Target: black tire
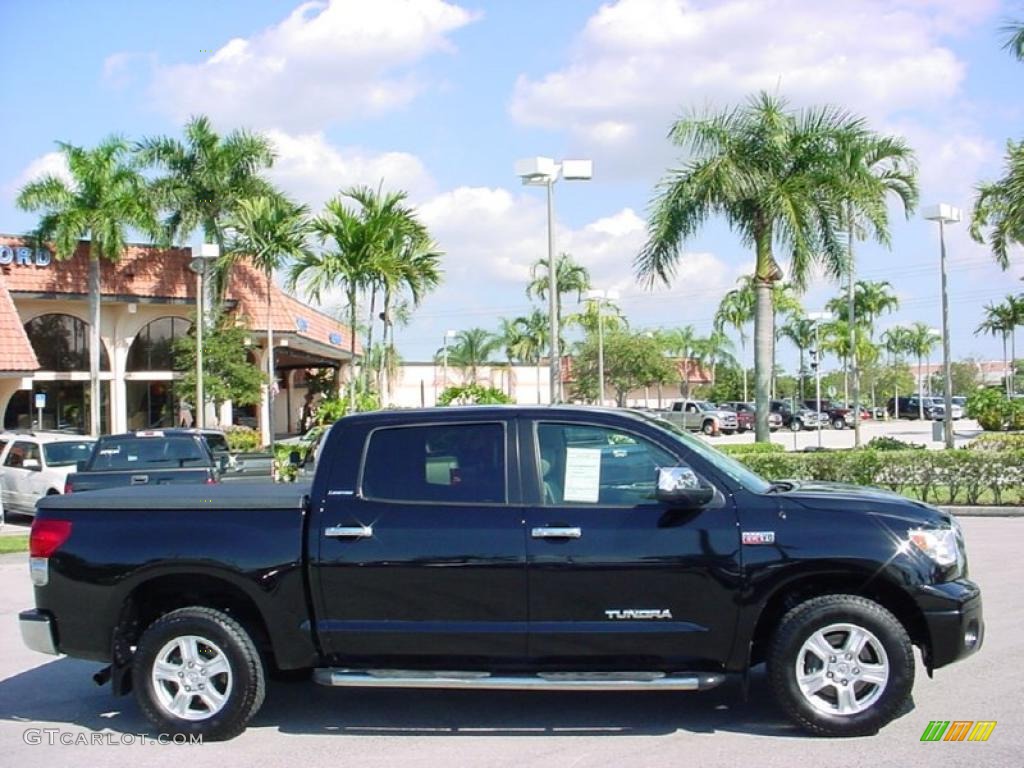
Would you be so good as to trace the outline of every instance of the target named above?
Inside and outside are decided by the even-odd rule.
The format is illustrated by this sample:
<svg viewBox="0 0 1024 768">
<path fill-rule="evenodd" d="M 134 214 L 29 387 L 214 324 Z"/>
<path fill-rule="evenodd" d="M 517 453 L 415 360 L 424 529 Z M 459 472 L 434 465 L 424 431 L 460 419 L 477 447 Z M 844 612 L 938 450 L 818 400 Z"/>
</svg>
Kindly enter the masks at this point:
<svg viewBox="0 0 1024 768">
<path fill-rule="evenodd" d="M 708 436 L 714 436 L 717 432 L 716 426 L 714 421 L 710 420 L 706 420 L 702 425 L 701 429 L 702 433 Z"/>
<path fill-rule="evenodd" d="M 857 596 L 840 594 L 814 598 L 798 605 L 783 617 L 774 635 L 768 659 L 769 675 L 775 697 L 788 717 L 805 730 L 822 736 L 860 736 L 874 734 L 901 713 L 909 703 L 915 675 L 913 648 L 907 631 L 893 614 L 876 602 Z M 888 677 L 880 693 L 875 694 L 875 686 L 862 687 L 860 691 L 867 699 L 876 694 L 875 700 L 863 710 L 852 714 L 831 713 L 818 708 L 802 692 L 797 681 L 796 667 L 802 646 L 817 631 L 835 624 L 852 625 L 870 632 L 884 650 L 888 665 Z M 837 695 L 839 690 L 833 683 L 826 683 Z"/>
<path fill-rule="evenodd" d="M 833 429 L 838 430 L 844 429 L 846 425 L 844 419 L 840 417 L 837 417 L 832 420 L 832 425 Z"/>
<path fill-rule="evenodd" d="M 803 427 L 802 421 L 797 418 L 793 418 L 789 425 L 789 429 L 793 432 L 800 432 Z"/>
<path fill-rule="evenodd" d="M 234 619 L 222 612 L 206 607 L 193 606 L 176 610 L 161 617 L 145 630 L 138 644 L 132 663 L 133 686 L 139 706 L 158 732 L 168 734 L 200 735 L 207 741 L 229 740 L 241 733 L 261 706 L 265 697 L 265 670 L 260 655 L 247 631 Z M 160 701 L 151 673 L 158 654 L 174 639 L 185 636 L 197 636 L 221 649 L 229 666 L 230 687 L 223 705 L 216 713 L 203 719 L 190 719 L 170 713 Z M 190 699 L 190 703 L 201 702 L 200 694 L 196 693 Z"/>
<path fill-rule="evenodd" d="M 725 435 L 730 435 L 734 434 L 734 430 L 722 430 L 722 434 Z"/>
</svg>

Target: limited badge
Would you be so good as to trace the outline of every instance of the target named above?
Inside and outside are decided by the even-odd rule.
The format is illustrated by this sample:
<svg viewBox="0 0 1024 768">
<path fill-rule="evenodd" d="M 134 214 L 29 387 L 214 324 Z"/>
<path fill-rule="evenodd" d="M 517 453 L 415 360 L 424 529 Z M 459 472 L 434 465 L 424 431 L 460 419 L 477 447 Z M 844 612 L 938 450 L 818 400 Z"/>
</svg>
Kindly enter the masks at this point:
<svg viewBox="0 0 1024 768">
<path fill-rule="evenodd" d="M 754 531 L 748 532 L 742 532 L 742 545 L 765 545 L 774 544 L 775 540 L 775 531 Z"/>
</svg>

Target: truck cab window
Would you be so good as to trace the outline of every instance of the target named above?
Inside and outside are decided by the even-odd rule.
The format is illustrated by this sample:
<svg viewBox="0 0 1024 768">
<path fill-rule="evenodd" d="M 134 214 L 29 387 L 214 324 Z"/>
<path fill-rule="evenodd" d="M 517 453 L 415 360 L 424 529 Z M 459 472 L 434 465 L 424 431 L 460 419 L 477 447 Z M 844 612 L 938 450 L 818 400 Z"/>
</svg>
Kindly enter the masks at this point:
<svg viewBox="0 0 1024 768">
<path fill-rule="evenodd" d="M 642 437 L 626 432 L 595 426 L 541 423 L 536 427 L 544 505 L 589 504 L 612 506 L 632 506 L 654 503 L 657 468 L 680 465 L 680 461 L 670 453 Z"/>
<path fill-rule="evenodd" d="M 497 423 L 453 424 L 378 429 L 370 435 L 363 468 L 361 486 L 363 496 L 369 499 L 445 503 L 504 503 L 506 498 L 505 436 L 503 426 Z"/>
</svg>

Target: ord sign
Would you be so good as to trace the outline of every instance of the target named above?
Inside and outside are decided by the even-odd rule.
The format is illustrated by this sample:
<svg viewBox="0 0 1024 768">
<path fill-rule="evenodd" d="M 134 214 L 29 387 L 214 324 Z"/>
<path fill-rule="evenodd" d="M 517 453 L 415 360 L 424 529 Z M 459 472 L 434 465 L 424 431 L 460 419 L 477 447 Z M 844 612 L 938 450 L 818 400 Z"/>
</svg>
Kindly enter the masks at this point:
<svg viewBox="0 0 1024 768">
<path fill-rule="evenodd" d="M 43 248 L 33 249 L 26 247 L 13 247 L 5 245 L 0 245 L 0 266 L 14 265 L 25 266 L 48 267 L 52 262 L 52 253 L 47 249 Z"/>
</svg>

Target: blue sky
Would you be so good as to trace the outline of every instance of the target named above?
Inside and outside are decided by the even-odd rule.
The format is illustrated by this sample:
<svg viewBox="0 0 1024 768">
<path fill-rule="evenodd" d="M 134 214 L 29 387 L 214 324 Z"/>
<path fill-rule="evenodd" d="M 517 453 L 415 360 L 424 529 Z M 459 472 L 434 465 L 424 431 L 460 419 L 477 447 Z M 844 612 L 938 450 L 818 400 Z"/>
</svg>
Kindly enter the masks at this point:
<svg viewBox="0 0 1024 768">
<path fill-rule="evenodd" d="M 520 186 L 512 171 L 515 159 L 536 154 L 594 159 L 594 181 L 556 187 L 558 243 L 591 269 L 596 285 L 620 290 L 622 308 L 635 327 L 691 325 L 707 333 L 719 296 L 752 267 L 752 256 L 724 226 L 715 222 L 688 244 L 674 285 L 649 292 L 634 283 L 631 260 L 644 239 L 644 217 L 653 186 L 677 154 L 663 138 L 672 120 L 691 108 L 735 104 L 760 89 L 777 90 L 796 106 L 832 102 L 866 116 L 877 131 L 903 134 L 919 154 L 922 204 L 945 201 L 969 210 L 977 180 L 998 176 L 1005 140 L 1022 136 L 1024 66 L 1000 50 L 999 25 L 1024 9 L 992 0 L 801 0 L 636 0 L 598 1 L 340 0 L 302 4 L 280 0 L 226 0 L 164 4 L 114 1 L 7 0 L 0 5 L 5 57 L 0 83 L 6 114 L 0 124 L 0 232 L 24 232 L 36 221 L 12 205 L 19 186 L 42 171 L 61 172 L 53 141 L 89 145 L 113 131 L 132 137 L 178 133 L 190 113 L 207 113 L 220 131 L 244 126 L 268 132 L 279 152 L 272 178 L 291 194 L 317 208 L 340 189 L 360 182 L 408 190 L 445 253 L 446 282 L 396 337 L 406 359 L 424 359 L 437 349 L 446 328 L 497 327 L 497 318 L 529 311 L 523 289 L 530 263 L 547 252 L 543 192 Z M 891 280 L 904 306 L 877 327 L 919 320 L 939 326 L 937 234 L 933 224 L 894 211 L 892 249 L 865 242 L 859 246 L 859 271 L 865 278 Z M 949 229 L 953 356 L 1000 357 L 998 341 L 972 335 L 985 303 L 1021 289 L 1024 258 L 1015 252 L 1009 272 L 1001 272 L 983 247 L 968 240 L 963 225 Z M 837 287 L 816 279 L 804 302 L 817 309 Z M 796 355 L 783 343 L 779 358 L 791 366 Z"/>
</svg>

